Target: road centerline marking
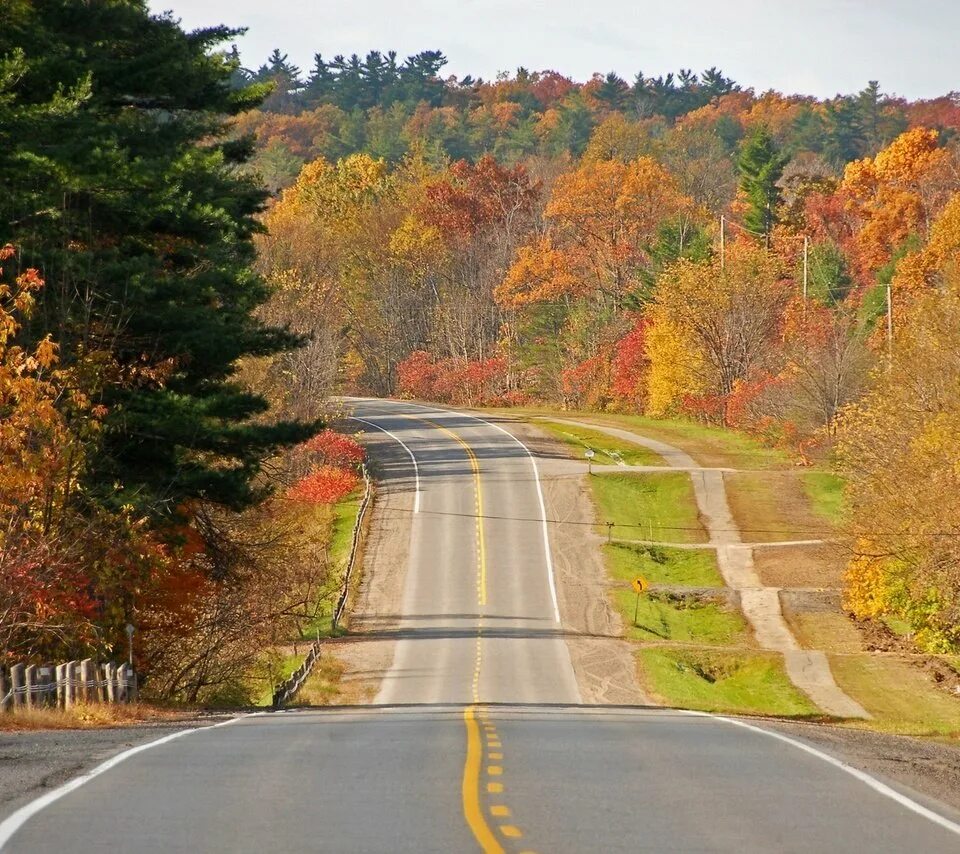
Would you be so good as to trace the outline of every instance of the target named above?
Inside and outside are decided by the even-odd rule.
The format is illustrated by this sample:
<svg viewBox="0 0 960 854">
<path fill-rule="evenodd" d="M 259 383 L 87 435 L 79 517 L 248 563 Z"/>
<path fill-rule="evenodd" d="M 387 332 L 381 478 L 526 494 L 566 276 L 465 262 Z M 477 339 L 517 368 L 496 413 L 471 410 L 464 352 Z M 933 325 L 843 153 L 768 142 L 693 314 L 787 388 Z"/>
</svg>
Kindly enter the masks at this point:
<svg viewBox="0 0 960 854">
<path fill-rule="evenodd" d="M 480 463 L 476 454 L 466 441 L 447 428 L 429 419 L 407 415 L 403 416 L 430 425 L 452 439 L 463 448 L 469 460 L 474 482 L 476 519 L 477 599 L 480 612 L 475 647 L 475 660 L 472 684 L 473 704 L 464 709 L 464 720 L 467 732 L 467 750 L 462 783 L 462 806 L 467 823 L 477 842 L 486 854 L 504 854 L 504 850 L 484 813 L 481 792 L 481 781 L 484 768 L 484 735 L 487 741 L 487 762 L 499 762 L 503 760 L 500 737 L 495 726 L 490 720 L 488 711 L 480 706 L 480 683 L 482 672 L 483 634 L 483 609 L 487 604 L 487 581 L 486 548 L 483 523 L 484 513 Z M 522 839 L 522 831 L 514 825 L 495 822 L 501 835 L 510 839 Z M 512 811 L 505 804 L 488 804 L 488 811 L 494 819 L 512 817 Z M 501 782 L 488 781 L 485 788 L 488 794 L 502 794 L 505 788 Z M 503 773 L 502 765 L 486 764 L 486 777 L 500 777 Z"/>
<path fill-rule="evenodd" d="M 470 706 L 464 710 L 464 718 L 467 734 L 467 755 L 464 769 L 462 787 L 462 802 L 464 814 L 472 833 L 485 854 L 504 854 L 504 850 L 496 838 L 482 811 L 479 787 L 482 761 L 482 743 L 476 717 L 476 707 Z"/>
</svg>

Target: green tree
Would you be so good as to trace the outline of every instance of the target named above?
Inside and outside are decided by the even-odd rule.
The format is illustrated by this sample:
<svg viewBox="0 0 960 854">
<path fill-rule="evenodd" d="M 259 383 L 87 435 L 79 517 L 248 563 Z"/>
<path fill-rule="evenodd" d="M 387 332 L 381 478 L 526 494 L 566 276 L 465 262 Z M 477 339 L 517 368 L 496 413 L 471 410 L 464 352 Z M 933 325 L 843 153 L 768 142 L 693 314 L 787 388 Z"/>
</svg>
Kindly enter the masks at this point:
<svg viewBox="0 0 960 854">
<path fill-rule="evenodd" d="M 0 6 L 0 54 L 17 65 L 1 109 L 0 220 L 11 224 L 5 236 L 21 249 L 20 265 L 42 267 L 48 283 L 24 337 L 35 341 L 52 331 L 61 345 L 64 364 L 80 367 L 94 401 L 107 409 L 101 438 L 87 465 L 88 494 L 110 505 L 133 504 L 156 519 L 173 518 L 186 503 L 199 498 L 240 509 L 260 497 L 255 483 L 262 461 L 284 444 L 304 438 L 310 428 L 292 423 L 265 423 L 266 401 L 242 388 L 235 379 L 236 364 L 243 356 L 275 354 L 297 342 L 289 333 L 259 323 L 253 312 L 269 296 L 265 283 L 252 272 L 253 242 L 266 191 L 240 168 L 253 151 L 249 140 L 227 141 L 226 118 L 257 105 L 269 87 L 234 88 L 236 59 L 214 48 L 240 33 L 221 26 L 185 33 L 170 16 L 150 16 L 143 0 L 88 3 L 83 0 L 37 0 Z"/>
<path fill-rule="evenodd" d="M 780 202 L 780 191 L 778 184 L 789 158 L 781 153 L 766 127 L 760 126 L 743 143 L 738 160 L 741 189 L 747 197 L 749 208 L 744 217 L 745 227 L 768 242 L 770 233 L 777 220 L 777 208 Z"/>
</svg>

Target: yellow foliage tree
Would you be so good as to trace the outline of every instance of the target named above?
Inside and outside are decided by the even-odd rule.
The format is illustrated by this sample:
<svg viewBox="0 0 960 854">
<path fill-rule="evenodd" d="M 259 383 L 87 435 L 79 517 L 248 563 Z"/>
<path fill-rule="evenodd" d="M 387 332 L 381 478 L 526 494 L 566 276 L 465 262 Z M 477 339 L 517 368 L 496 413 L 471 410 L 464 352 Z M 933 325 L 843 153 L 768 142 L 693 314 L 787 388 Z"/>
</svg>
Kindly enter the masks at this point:
<svg viewBox="0 0 960 854">
<path fill-rule="evenodd" d="M 647 413 L 655 417 L 664 417 L 677 414 L 685 398 L 689 396 L 699 396 L 705 392 L 703 363 L 702 355 L 686 329 L 668 316 L 661 316 L 646 330 L 645 351 L 650 364 L 647 381 Z"/>
<path fill-rule="evenodd" d="M 935 284 L 939 273 L 947 269 L 954 268 L 960 264 L 960 194 L 952 196 L 931 226 L 929 240 L 921 249 L 906 256 L 898 263 L 894 284 L 898 291 L 912 291 L 922 287 Z"/>
<path fill-rule="evenodd" d="M 728 251 L 725 264 L 716 258 L 703 262 L 680 261 L 667 269 L 660 278 L 650 313 L 648 354 L 651 380 L 650 399 L 651 412 L 662 414 L 690 394 L 708 395 L 718 400 L 725 420 L 727 400 L 740 383 L 775 370 L 779 356 L 778 334 L 790 291 L 783 278 L 780 262 L 774 255 L 752 243 L 736 244 Z"/>
<path fill-rule="evenodd" d="M 848 568 L 847 604 L 859 617 L 894 616 L 908 621 L 915 629 L 918 643 L 931 650 L 960 650 L 960 504 L 951 498 L 960 493 L 960 277 L 957 269 L 946 271 L 942 288 L 921 291 L 909 300 L 896 331 L 893 363 L 877 372 L 872 392 L 843 415 L 839 455 L 849 486 L 850 505 L 849 538 L 855 556 Z"/>
</svg>

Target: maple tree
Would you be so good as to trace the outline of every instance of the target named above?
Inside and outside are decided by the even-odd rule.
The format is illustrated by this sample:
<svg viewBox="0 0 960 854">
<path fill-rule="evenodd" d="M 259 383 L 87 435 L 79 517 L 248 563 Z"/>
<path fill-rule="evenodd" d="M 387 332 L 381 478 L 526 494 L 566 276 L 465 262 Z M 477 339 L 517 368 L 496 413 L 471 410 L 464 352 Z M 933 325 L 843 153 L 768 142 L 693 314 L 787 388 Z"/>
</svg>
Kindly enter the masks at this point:
<svg viewBox="0 0 960 854">
<path fill-rule="evenodd" d="M 904 133 L 874 157 L 853 162 L 847 165 L 839 191 L 849 200 L 847 204 L 855 211 L 859 221 L 854 241 L 859 253 L 859 261 L 865 271 L 875 271 L 888 261 L 895 250 L 913 233 L 925 234 L 932 220 L 958 185 L 952 170 L 950 152 L 940 147 L 937 132 L 923 128 L 915 128 Z"/>
<path fill-rule="evenodd" d="M 544 297 L 597 295 L 598 299 L 620 305 L 627 292 L 636 282 L 637 270 L 649 260 L 647 248 L 662 220 L 692 212 L 692 202 L 681 194 L 671 176 L 652 158 L 642 157 L 627 164 L 616 160 L 588 162 L 575 171 L 558 179 L 544 214 L 551 227 L 550 235 L 528 250 L 508 273 L 498 292 L 498 299 L 507 306 Z"/>
</svg>

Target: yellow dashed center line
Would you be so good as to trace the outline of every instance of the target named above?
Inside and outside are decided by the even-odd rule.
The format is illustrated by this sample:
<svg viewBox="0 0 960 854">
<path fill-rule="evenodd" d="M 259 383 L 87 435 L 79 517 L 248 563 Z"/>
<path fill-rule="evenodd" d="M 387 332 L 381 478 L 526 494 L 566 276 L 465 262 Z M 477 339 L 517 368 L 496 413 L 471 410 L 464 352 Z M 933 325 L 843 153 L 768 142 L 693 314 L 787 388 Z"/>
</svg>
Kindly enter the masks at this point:
<svg viewBox="0 0 960 854">
<path fill-rule="evenodd" d="M 476 840 L 485 854 L 505 854 L 505 850 L 498 840 L 484 814 L 481 801 L 480 785 L 484 756 L 484 747 L 480 729 L 482 725 L 488 748 L 487 760 L 492 761 L 503 761 L 503 752 L 489 752 L 502 749 L 500 738 L 485 709 L 479 708 L 482 665 L 482 626 L 478 626 L 472 687 L 473 705 L 464 709 L 464 720 L 467 732 L 467 751 L 462 784 L 462 803 L 465 818 Z M 487 582 L 486 549 L 482 520 L 484 514 L 479 462 L 472 448 L 461 438 L 447 428 L 427 419 L 405 416 L 426 423 L 450 437 L 463 448 L 470 462 L 475 487 L 477 576 L 476 584 L 478 605 L 481 609 L 487 606 Z M 507 839 L 519 839 L 524 835 L 516 825 L 497 823 L 499 831 Z M 512 815 L 508 806 L 501 804 L 491 804 L 488 811 L 494 819 L 508 818 Z M 487 781 L 486 789 L 487 794 L 502 794 L 504 790 L 503 782 Z M 502 765 L 488 764 L 485 769 L 487 777 L 500 777 L 503 773 Z"/>
</svg>

